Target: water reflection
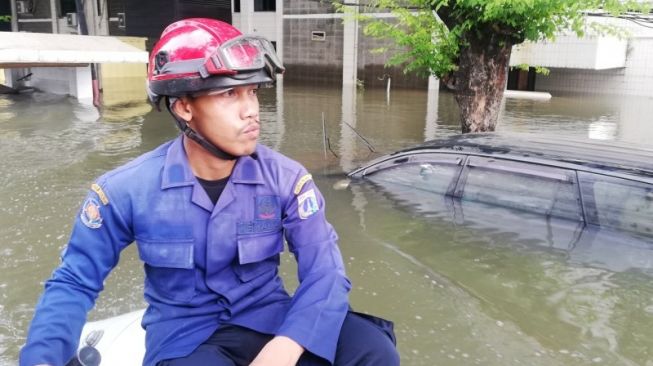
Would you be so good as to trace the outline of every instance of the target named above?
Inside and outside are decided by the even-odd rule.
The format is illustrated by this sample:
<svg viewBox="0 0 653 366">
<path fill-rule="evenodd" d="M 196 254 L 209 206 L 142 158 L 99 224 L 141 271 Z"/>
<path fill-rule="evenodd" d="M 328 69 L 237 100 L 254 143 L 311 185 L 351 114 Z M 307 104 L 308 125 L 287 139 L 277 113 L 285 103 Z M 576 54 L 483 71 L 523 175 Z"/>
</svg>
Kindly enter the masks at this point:
<svg viewBox="0 0 653 366">
<path fill-rule="evenodd" d="M 602 140 L 615 140 L 618 135 L 618 125 L 613 121 L 608 121 L 602 118 L 600 120 L 592 122 L 589 125 L 588 137 L 591 139 Z"/>
<path fill-rule="evenodd" d="M 461 354 L 451 353 L 451 349 L 466 350 L 470 361 L 464 364 L 593 364 L 626 365 L 645 364 L 649 359 L 652 318 L 637 305 L 637 311 L 630 304 L 649 304 L 653 293 L 650 278 L 632 269 L 651 270 L 652 247 L 629 247 L 623 244 L 624 238 L 613 235 L 600 239 L 595 232 L 591 242 L 587 237 L 577 246 L 569 246 L 569 237 L 560 237 L 556 240 L 537 233 L 537 227 L 547 224 L 533 218 L 526 223 L 520 218 L 490 207 L 467 207 L 463 209 L 465 220 L 459 223 L 453 215 L 461 214 L 450 202 L 422 196 L 416 201 L 410 196 L 368 185 L 357 186 L 369 202 L 364 211 L 366 240 L 393 251 L 413 265 L 415 273 L 400 282 L 414 289 L 422 277 L 433 279 L 452 293 L 445 295 L 463 301 L 467 306 L 450 305 L 474 320 L 453 323 L 464 328 L 476 337 L 462 335 L 451 342 L 448 329 L 434 330 L 438 336 L 430 336 L 430 345 L 418 348 L 419 354 L 401 353 L 409 364 L 429 364 L 456 365 Z M 435 291 L 422 288 L 413 296 L 405 297 L 400 313 L 417 314 L 423 322 L 406 331 L 408 336 L 413 332 L 423 332 L 430 321 L 446 322 L 456 318 L 441 318 L 437 315 L 425 316 L 419 310 Z M 595 252 L 589 257 L 582 257 L 593 244 L 600 248 L 612 248 L 611 252 Z M 635 330 L 623 323 L 624 319 L 648 324 Z M 479 320 L 482 324 L 482 345 L 475 344 L 479 335 Z M 409 336 L 407 347 L 411 347 L 417 340 Z M 479 217 L 484 214 L 486 219 L 468 221 L 470 217 Z M 426 363 L 423 357 L 426 350 L 432 361 Z M 435 310 L 448 305 L 441 300 Z M 481 210 L 475 215 L 469 215 L 475 209 Z M 351 192 L 355 203 L 357 194 Z M 395 301 L 385 297 L 383 301 Z"/>
<path fill-rule="evenodd" d="M 647 250 L 614 237 L 586 231 L 574 240 L 575 228 L 565 228 L 555 223 L 530 223 L 515 235 L 514 227 L 499 227 L 453 202 L 418 202 L 430 215 L 425 216 L 379 192 L 356 184 L 340 190 L 331 188 L 343 178 L 343 171 L 384 153 L 459 131 L 458 109 L 450 93 L 394 89 L 388 105 L 385 89 L 354 90 L 324 86 L 287 84 L 277 89 L 261 90 L 261 141 L 302 162 L 312 173 L 327 199 L 329 219 L 337 229 L 348 273 L 353 282 L 352 303 L 355 308 L 395 319 L 403 365 L 494 365 L 517 364 L 542 365 L 645 365 L 653 359 L 653 284 L 641 268 L 651 268 Z M 130 90 L 109 95 L 110 85 L 106 83 L 104 105 L 98 113 L 70 98 L 39 93 L 0 97 L 0 239 L 3 243 L 0 254 L 0 365 L 14 365 L 43 282 L 58 263 L 58 254 L 68 238 L 70 226 L 89 185 L 97 176 L 155 147 L 178 134 L 168 113 L 155 111 L 146 103 L 142 80 Z M 649 99 L 630 98 L 626 100 L 556 95 L 551 101 L 506 100 L 499 129 L 508 132 L 554 133 L 583 138 L 598 136 L 625 142 L 653 142 L 653 124 L 644 123 L 653 112 Z M 90 319 L 102 318 L 142 308 L 142 266 L 132 246 L 122 254 L 121 263 L 109 278 Z M 331 146 L 338 156 L 323 151 L 322 114 Z M 293 287 L 292 257 L 285 256 L 283 270 Z M 374 154 L 344 121 L 356 129 L 378 151 Z M 453 221 L 435 213 L 443 211 L 454 215 Z M 616 250 L 613 241 L 625 245 Z"/>
<path fill-rule="evenodd" d="M 435 139 L 437 135 L 438 121 L 438 112 L 439 90 L 435 89 L 428 89 L 427 96 L 427 107 L 425 124 L 424 133 L 424 141 Z"/>
<path fill-rule="evenodd" d="M 13 105 L 13 101 L 11 97 L 0 95 L 0 110 L 2 110 L 2 112 L 0 112 L 0 123 L 11 120 L 12 119 L 16 116 L 15 112 L 11 112 L 11 106 Z"/>
</svg>

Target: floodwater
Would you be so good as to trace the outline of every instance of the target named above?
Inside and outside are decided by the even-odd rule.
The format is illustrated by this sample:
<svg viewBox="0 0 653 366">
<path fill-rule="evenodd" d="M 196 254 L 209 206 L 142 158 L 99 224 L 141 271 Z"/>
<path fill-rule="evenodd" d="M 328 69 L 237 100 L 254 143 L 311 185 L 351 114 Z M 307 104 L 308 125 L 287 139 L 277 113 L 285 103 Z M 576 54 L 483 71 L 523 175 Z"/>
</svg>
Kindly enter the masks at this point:
<svg viewBox="0 0 653 366">
<path fill-rule="evenodd" d="M 261 92 L 262 142 L 303 163 L 313 174 L 326 199 L 328 217 L 339 233 L 341 248 L 353 286 L 351 301 L 355 310 L 373 313 L 394 320 L 403 365 L 653 365 L 653 285 L 650 268 L 622 269 L 571 258 L 568 252 L 534 245 L 503 228 L 500 232 L 480 226 L 454 224 L 407 210 L 387 196 L 360 184 L 342 188 L 343 173 L 380 154 L 459 131 L 457 110 L 451 94 L 412 90 L 391 90 L 389 101 L 385 90 L 343 90 L 337 87 L 287 85 Z M 0 365 L 14 365 L 42 285 L 57 264 L 59 252 L 66 243 L 74 215 L 94 178 L 174 137 L 177 133 L 167 113 L 154 111 L 145 101 L 142 80 L 135 80 L 129 93 L 105 97 L 105 105 L 100 111 L 67 97 L 37 93 L 15 96 L 0 96 L 0 337 Z M 498 131 L 541 133 L 653 145 L 653 103 L 647 98 L 603 98 L 574 95 L 555 96 L 551 101 L 506 100 Z M 133 247 L 127 248 L 88 319 L 96 320 L 142 308 L 142 268 Z M 282 271 L 291 290 L 296 284 L 291 256 L 284 254 Z M 328 138 L 328 149 L 325 145 L 323 130 Z M 364 142 L 349 125 L 370 143 Z"/>
</svg>

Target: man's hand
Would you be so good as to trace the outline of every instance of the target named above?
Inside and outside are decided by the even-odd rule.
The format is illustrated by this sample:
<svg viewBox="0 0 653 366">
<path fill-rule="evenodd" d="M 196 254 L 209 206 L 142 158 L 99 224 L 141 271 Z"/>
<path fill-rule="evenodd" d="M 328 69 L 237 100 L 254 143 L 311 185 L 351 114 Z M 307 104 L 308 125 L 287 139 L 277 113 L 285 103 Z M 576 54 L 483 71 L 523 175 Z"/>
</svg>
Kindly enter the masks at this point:
<svg viewBox="0 0 653 366">
<path fill-rule="evenodd" d="M 299 358 L 304 351 L 303 347 L 290 338 L 283 336 L 276 336 L 264 346 L 250 366 L 295 366 Z"/>
</svg>

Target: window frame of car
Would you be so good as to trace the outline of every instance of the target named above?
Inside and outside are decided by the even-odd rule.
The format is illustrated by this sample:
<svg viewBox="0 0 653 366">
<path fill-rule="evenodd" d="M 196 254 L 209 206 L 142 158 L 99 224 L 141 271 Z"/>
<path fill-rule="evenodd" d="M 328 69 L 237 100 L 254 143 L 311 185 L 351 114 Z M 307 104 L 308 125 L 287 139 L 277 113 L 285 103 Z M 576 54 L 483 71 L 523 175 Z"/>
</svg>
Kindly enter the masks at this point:
<svg viewBox="0 0 653 366">
<path fill-rule="evenodd" d="M 451 166 L 458 166 L 457 170 L 452 177 L 444 195 L 453 197 L 453 193 L 459 178 L 462 167 L 467 159 L 467 155 L 454 152 L 439 152 L 435 155 L 432 152 L 417 153 L 413 152 L 409 154 L 401 154 L 376 161 L 367 166 L 369 167 L 361 170 L 361 177 L 369 176 L 379 172 L 404 166 L 407 164 L 415 165 L 420 164 L 430 163 Z M 436 155 L 437 159 L 433 158 Z M 352 172 L 350 175 L 356 173 Z"/>
<path fill-rule="evenodd" d="M 620 187 L 627 187 L 628 191 L 625 195 L 621 192 L 622 198 L 618 201 L 626 205 L 629 203 L 627 197 L 638 191 L 647 191 L 645 199 L 653 202 L 653 182 L 649 182 L 645 179 L 634 179 L 619 177 L 611 175 L 594 173 L 583 171 L 577 171 L 578 180 L 580 185 L 581 193 L 586 213 L 586 219 L 589 224 L 606 229 L 615 230 L 622 232 L 627 232 L 632 235 L 653 238 L 653 230 L 649 229 L 644 232 L 638 229 L 624 227 L 625 224 L 636 225 L 635 221 L 629 221 L 624 219 L 619 212 L 622 207 L 615 207 L 615 202 L 604 202 L 599 205 L 599 193 L 594 185 L 602 183 L 610 185 L 616 185 Z M 607 214 L 611 216 L 610 220 L 616 223 L 605 223 Z M 629 209 L 625 212 L 636 212 L 633 210 Z M 616 222 L 619 222 L 618 227 Z"/>
<path fill-rule="evenodd" d="M 362 178 L 388 168 L 399 166 L 406 163 L 416 163 L 426 161 L 431 157 L 447 155 L 460 157 L 455 162 L 458 167 L 458 173 L 451 183 L 445 195 L 461 199 L 465 184 L 464 173 L 472 157 L 478 157 L 510 162 L 525 163 L 531 165 L 560 169 L 569 172 L 575 188 L 574 194 L 578 196 L 581 215 L 579 219 L 586 225 L 601 226 L 596 217 L 588 217 L 589 204 L 593 202 L 594 197 L 588 197 L 579 176 L 583 174 L 589 174 L 597 179 L 621 179 L 647 185 L 653 186 L 653 177 L 622 173 L 629 170 L 622 167 L 613 167 L 609 165 L 591 164 L 584 162 L 575 163 L 567 161 L 540 159 L 534 157 L 519 155 L 503 154 L 470 152 L 450 149 L 430 149 L 412 150 L 396 153 L 376 159 L 368 164 L 351 172 L 348 176 Z M 522 173 L 533 173 L 537 176 L 537 170 L 528 169 Z M 541 176 L 547 178 L 558 178 L 546 173 Z M 442 162 L 436 159 L 433 163 Z M 443 163 L 451 164 L 450 160 Z"/>
<path fill-rule="evenodd" d="M 574 170 L 562 168 L 550 165 L 535 164 L 502 157 L 469 155 L 460 174 L 456 188 L 455 197 L 463 201 L 471 200 L 524 211 L 549 217 L 556 217 L 577 222 L 585 222 L 585 216 L 576 174 Z M 473 198 L 478 192 L 466 194 L 467 190 L 472 190 L 470 177 L 475 181 L 484 174 L 496 174 L 510 182 L 508 192 L 518 193 L 519 182 L 525 183 L 534 180 L 547 185 L 537 189 L 533 189 L 528 185 L 522 186 L 522 192 L 521 199 L 513 199 L 516 197 L 509 194 L 502 194 L 496 186 L 488 187 L 484 195 L 488 201 Z M 554 189 L 547 196 L 544 187 L 550 187 Z M 560 206 L 565 204 L 572 207 L 564 209 Z M 564 192 L 572 197 L 564 197 Z M 538 191 L 543 191 L 539 196 Z M 490 201 L 495 198 L 495 202 Z"/>
</svg>

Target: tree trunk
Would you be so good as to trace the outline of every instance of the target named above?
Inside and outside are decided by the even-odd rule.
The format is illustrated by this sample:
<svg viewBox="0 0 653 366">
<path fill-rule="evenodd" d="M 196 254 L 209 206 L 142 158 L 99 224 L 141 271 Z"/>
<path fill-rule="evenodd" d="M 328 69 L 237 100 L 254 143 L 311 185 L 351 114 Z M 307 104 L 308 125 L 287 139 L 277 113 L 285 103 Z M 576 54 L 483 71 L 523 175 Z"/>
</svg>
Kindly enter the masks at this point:
<svg viewBox="0 0 653 366">
<path fill-rule="evenodd" d="M 466 38 L 468 45 L 460 49 L 459 69 L 454 73 L 455 79 L 454 95 L 460 109 L 461 117 L 462 133 L 490 131 L 494 131 L 495 129 L 507 80 L 509 61 L 513 44 L 504 37 L 489 33 L 478 37 L 470 34 Z"/>
</svg>

